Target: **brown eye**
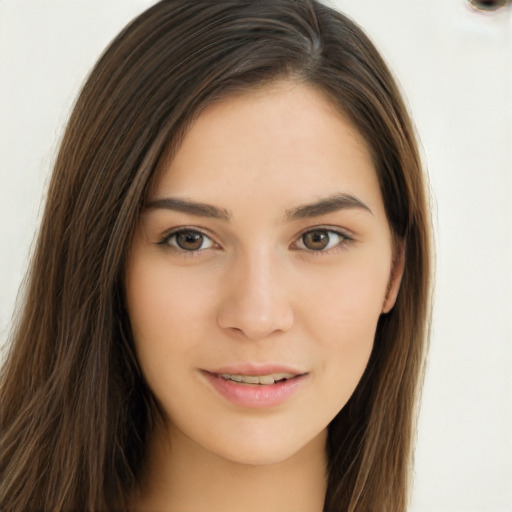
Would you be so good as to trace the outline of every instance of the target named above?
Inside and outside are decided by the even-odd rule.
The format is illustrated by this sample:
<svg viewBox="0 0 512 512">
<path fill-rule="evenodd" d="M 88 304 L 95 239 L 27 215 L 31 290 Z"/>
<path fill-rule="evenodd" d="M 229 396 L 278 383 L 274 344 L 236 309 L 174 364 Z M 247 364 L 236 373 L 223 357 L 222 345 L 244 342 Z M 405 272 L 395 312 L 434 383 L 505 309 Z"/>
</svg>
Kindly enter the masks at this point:
<svg viewBox="0 0 512 512">
<path fill-rule="evenodd" d="M 307 233 L 302 236 L 302 240 L 305 247 L 310 250 L 317 251 L 324 250 L 329 244 L 330 240 L 329 231 L 325 230 L 317 230 L 315 231 L 311 231 Z"/>
<path fill-rule="evenodd" d="M 335 247 L 351 241 L 350 237 L 339 232 L 328 229 L 314 229 L 303 234 L 297 242 L 296 248 L 303 250 L 320 252 L 322 251 L 326 252 Z"/>
<path fill-rule="evenodd" d="M 209 237 L 197 231 L 191 230 L 182 230 L 172 234 L 166 239 L 164 243 L 168 244 L 180 250 L 191 252 L 206 249 L 213 247 L 213 242 Z"/>
<path fill-rule="evenodd" d="M 176 242 L 178 246 L 182 249 L 192 251 L 198 250 L 201 246 L 203 242 L 203 236 L 197 232 L 188 231 L 176 234 Z"/>
</svg>

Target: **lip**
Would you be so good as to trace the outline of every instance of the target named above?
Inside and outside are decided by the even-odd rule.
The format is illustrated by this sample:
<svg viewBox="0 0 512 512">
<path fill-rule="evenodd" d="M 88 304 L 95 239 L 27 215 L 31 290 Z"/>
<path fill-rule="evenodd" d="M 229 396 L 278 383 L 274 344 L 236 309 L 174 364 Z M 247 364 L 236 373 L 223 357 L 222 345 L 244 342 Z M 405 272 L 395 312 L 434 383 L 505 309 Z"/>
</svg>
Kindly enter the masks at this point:
<svg viewBox="0 0 512 512">
<path fill-rule="evenodd" d="M 233 405 L 244 408 L 269 408 L 278 406 L 284 403 L 303 388 L 308 376 L 307 372 L 301 372 L 296 369 L 280 365 L 246 365 L 226 366 L 210 371 L 202 370 L 201 372 L 214 390 Z M 295 377 L 269 385 L 247 384 L 224 379 L 220 375 L 225 373 L 252 376 L 276 373 L 293 373 Z"/>
<path fill-rule="evenodd" d="M 302 375 L 308 373 L 295 367 L 280 364 L 264 363 L 266 364 L 246 363 L 224 366 L 212 369 L 204 370 L 208 373 L 215 374 L 234 374 L 251 376 L 266 375 L 273 373 L 290 373 L 296 375 Z"/>
</svg>

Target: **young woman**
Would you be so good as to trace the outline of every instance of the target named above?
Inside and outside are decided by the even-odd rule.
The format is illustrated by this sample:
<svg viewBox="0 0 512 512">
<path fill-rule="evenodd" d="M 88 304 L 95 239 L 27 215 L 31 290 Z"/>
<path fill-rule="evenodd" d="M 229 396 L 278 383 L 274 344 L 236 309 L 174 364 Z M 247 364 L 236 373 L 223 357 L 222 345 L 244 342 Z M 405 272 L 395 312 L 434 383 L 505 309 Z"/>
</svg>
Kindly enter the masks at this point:
<svg viewBox="0 0 512 512">
<path fill-rule="evenodd" d="M 1 378 L 1 505 L 3 511 L 223 511 L 227 510 L 393 512 L 406 511 L 414 425 L 428 334 L 430 258 L 429 219 L 424 182 L 413 129 L 394 81 L 376 50 L 358 27 L 340 13 L 311 0 L 214 1 L 171 0 L 158 3 L 135 19 L 112 43 L 93 70 L 75 106 L 58 155 L 29 278 L 24 307 Z"/>
</svg>

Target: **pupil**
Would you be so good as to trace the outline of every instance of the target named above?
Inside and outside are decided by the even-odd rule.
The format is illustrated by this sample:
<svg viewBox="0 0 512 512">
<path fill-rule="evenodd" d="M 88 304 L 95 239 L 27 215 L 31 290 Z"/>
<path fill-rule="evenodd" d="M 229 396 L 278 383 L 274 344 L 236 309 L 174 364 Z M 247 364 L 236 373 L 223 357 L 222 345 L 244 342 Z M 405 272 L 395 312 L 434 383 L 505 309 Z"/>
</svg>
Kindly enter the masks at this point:
<svg viewBox="0 0 512 512">
<path fill-rule="evenodd" d="M 303 237 L 303 242 L 306 247 L 311 250 L 321 250 L 326 248 L 329 242 L 329 237 L 327 231 L 315 231 L 307 233 Z"/>
<path fill-rule="evenodd" d="M 177 234 L 176 241 L 177 245 L 182 249 L 190 251 L 196 250 L 200 248 L 203 242 L 203 237 L 200 233 L 194 232 L 182 232 Z"/>
</svg>

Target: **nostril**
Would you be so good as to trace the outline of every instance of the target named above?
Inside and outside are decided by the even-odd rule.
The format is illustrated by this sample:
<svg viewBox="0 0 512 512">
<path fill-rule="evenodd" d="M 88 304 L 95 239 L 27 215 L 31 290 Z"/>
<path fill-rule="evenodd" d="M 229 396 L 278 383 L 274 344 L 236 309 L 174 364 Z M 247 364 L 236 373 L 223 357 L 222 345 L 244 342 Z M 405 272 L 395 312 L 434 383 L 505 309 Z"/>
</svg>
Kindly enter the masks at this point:
<svg viewBox="0 0 512 512">
<path fill-rule="evenodd" d="M 511 0 L 468 0 L 468 3 L 475 9 L 485 11 L 493 11 L 501 8 L 506 5 L 511 3 Z"/>
</svg>

